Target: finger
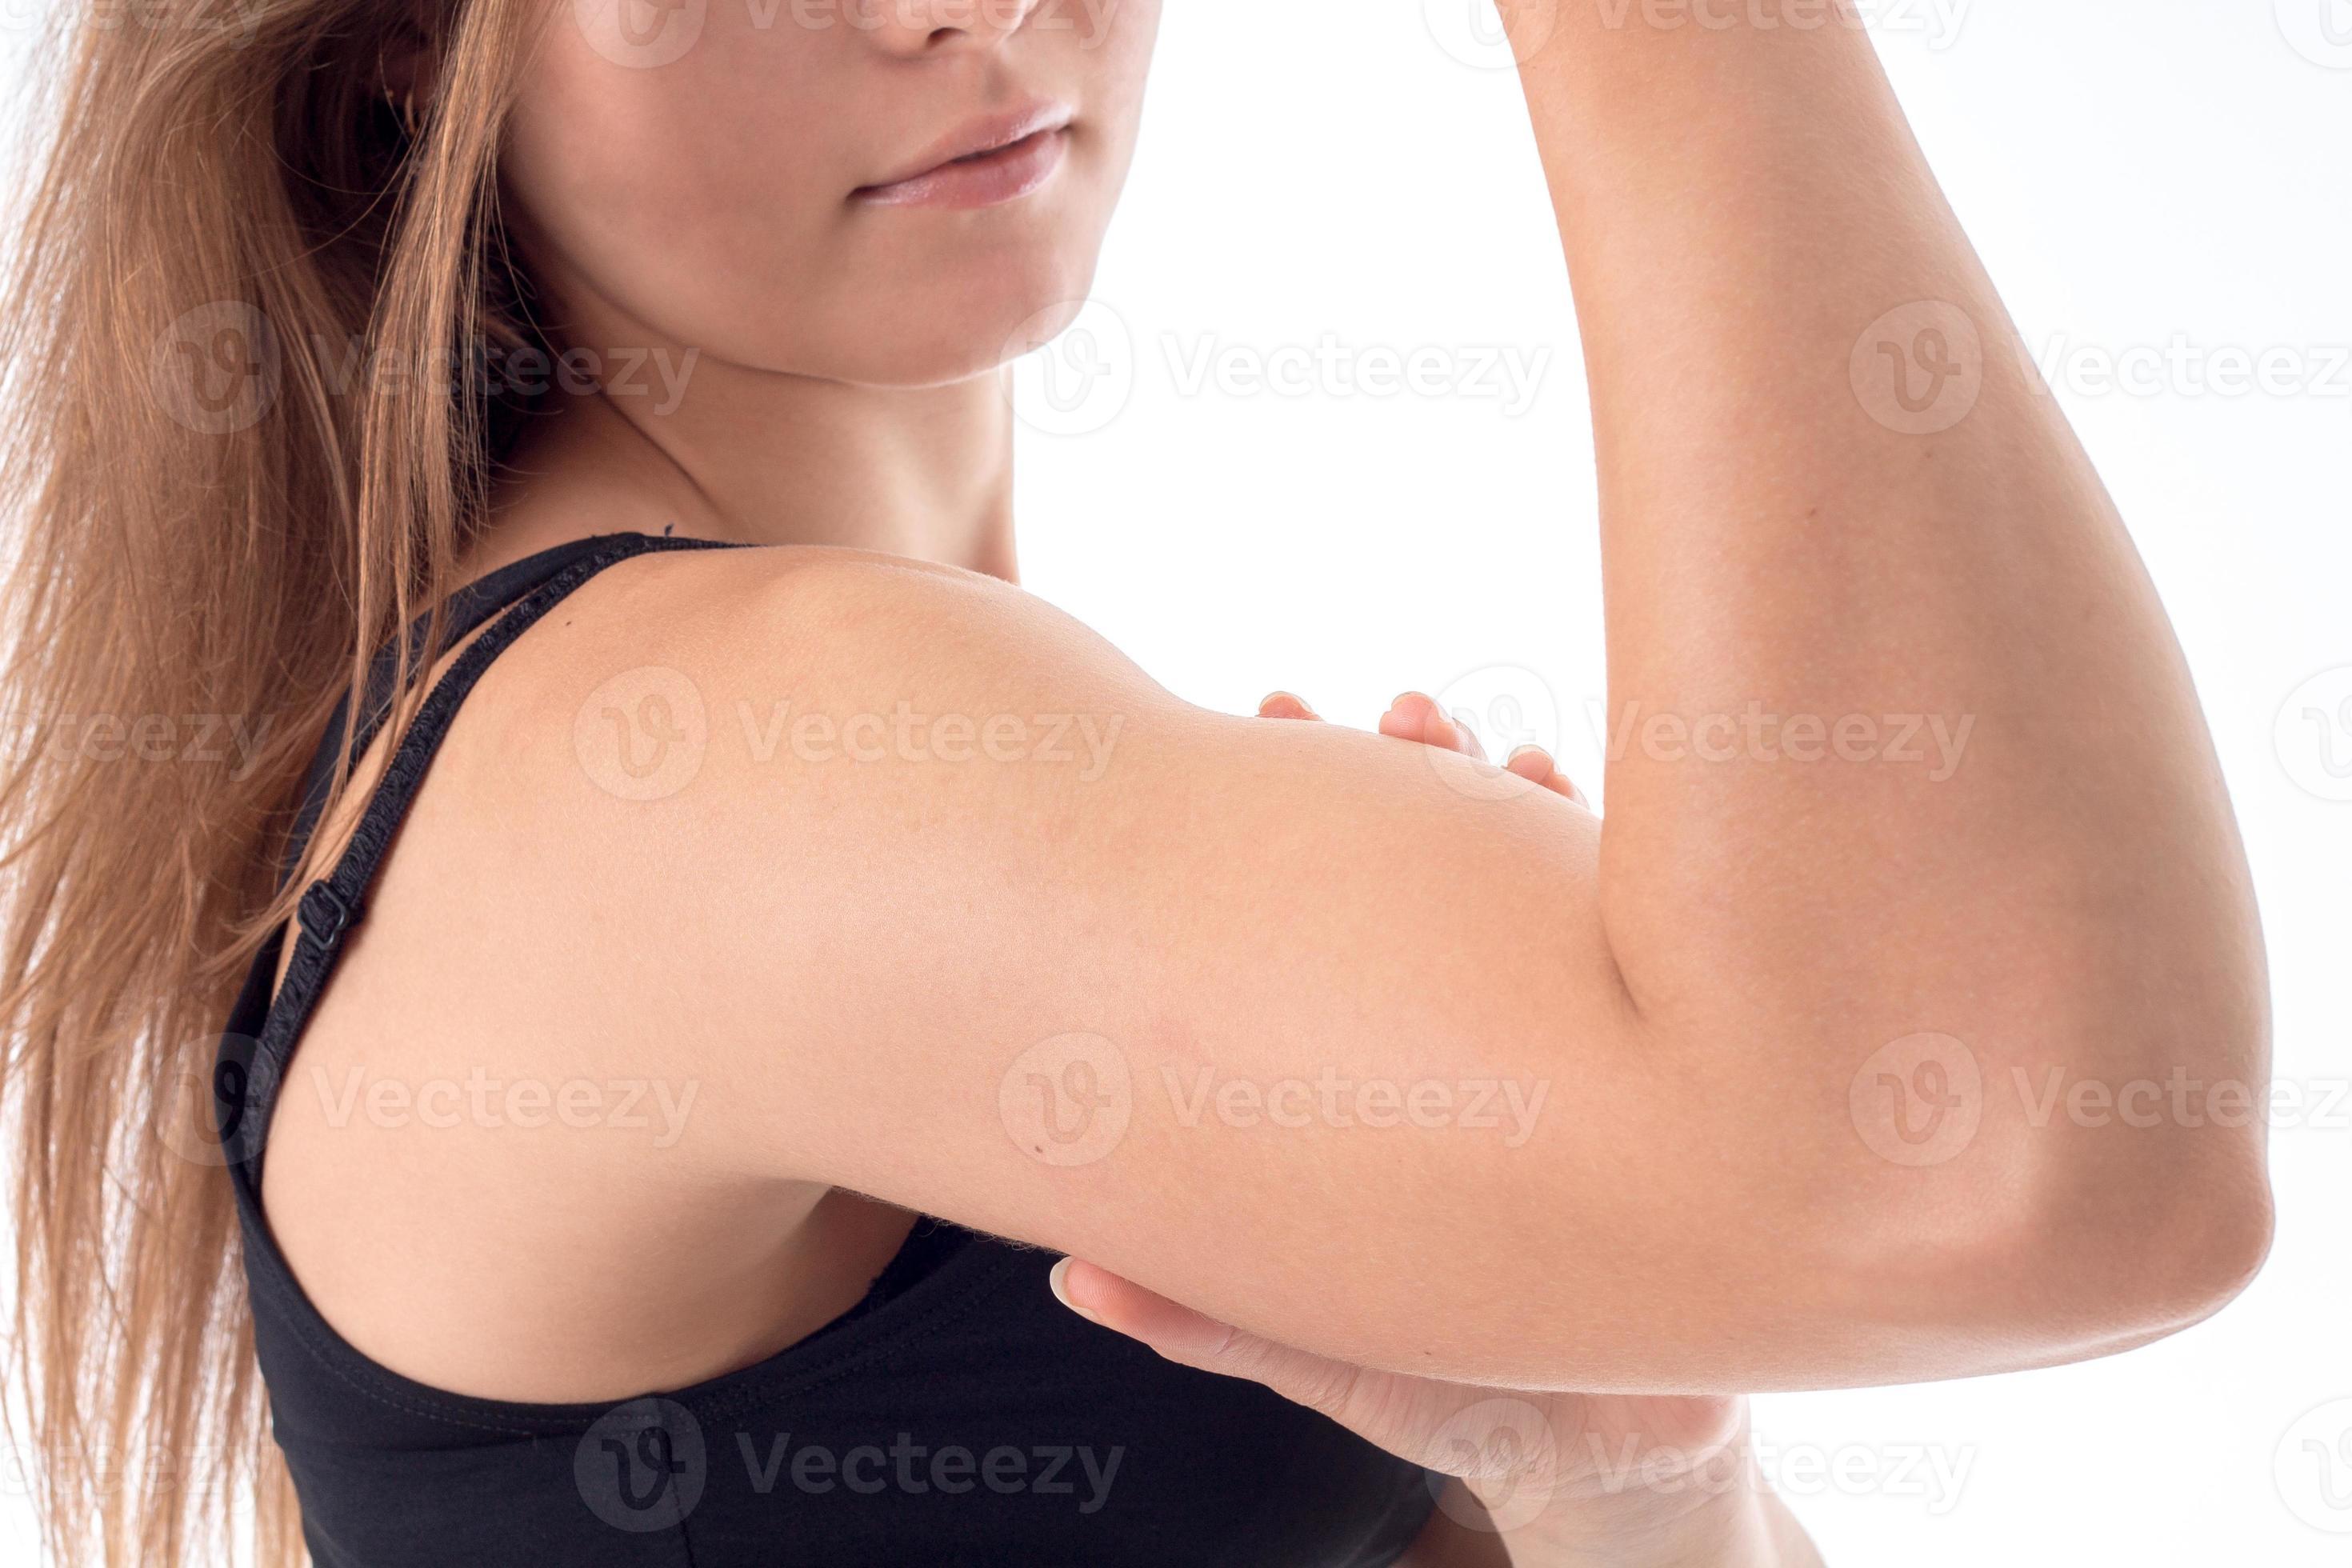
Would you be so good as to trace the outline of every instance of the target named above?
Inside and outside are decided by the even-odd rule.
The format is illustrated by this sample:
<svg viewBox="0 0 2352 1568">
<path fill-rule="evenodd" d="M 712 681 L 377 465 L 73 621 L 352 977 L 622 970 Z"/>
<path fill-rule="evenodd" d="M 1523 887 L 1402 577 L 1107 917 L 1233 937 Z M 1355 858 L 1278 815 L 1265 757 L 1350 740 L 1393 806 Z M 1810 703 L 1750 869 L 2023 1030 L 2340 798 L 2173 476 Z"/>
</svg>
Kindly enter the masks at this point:
<svg viewBox="0 0 2352 1568">
<path fill-rule="evenodd" d="M 1371 1384 L 1387 1376 L 1277 1343 L 1191 1310 L 1098 1267 L 1066 1258 L 1049 1274 L 1051 1288 L 1063 1304 L 1095 1323 L 1136 1339 L 1168 1360 L 1206 1371 L 1250 1379 L 1347 1426 L 1376 1443 L 1397 1435 L 1367 1430 L 1380 1403 Z"/>
<path fill-rule="evenodd" d="M 1590 809 L 1589 802 L 1580 789 L 1557 766 L 1549 752 L 1540 746 L 1529 744 L 1514 749 L 1505 764 L 1507 770 Z"/>
<path fill-rule="evenodd" d="M 1522 1523 L 1547 1506 L 1564 1455 L 1556 1417 L 1561 1400 L 1581 1406 L 1583 1396 L 1510 1395 L 1507 1391 L 1370 1369 L 1277 1343 L 1199 1313 L 1089 1263 L 1065 1258 L 1048 1275 L 1055 1295 L 1074 1310 L 1101 1326 L 1132 1336 L 1170 1361 L 1216 1373 L 1245 1378 L 1330 1418 L 1377 1446 L 1421 1465 L 1470 1479 L 1489 1506 L 1508 1500 Z"/>
<path fill-rule="evenodd" d="M 1484 760 L 1484 751 L 1466 725 L 1455 721 L 1434 700 L 1418 691 L 1407 691 L 1394 700 L 1380 722 L 1381 733 L 1465 754 Z"/>
<path fill-rule="evenodd" d="M 1533 783 L 1549 787 L 1553 780 L 1559 777 L 1553 760 L 1542 747 L 1526 743 L 1508 753 L 1504 765 L 1507 770 Z"/>
<path fill-rule="evenodd" d="M 1258 716 L 1265 718 L 1317 721 L 1321 718 L 1301 699 L 1287 691 L 1276 690 L 1264 699 L 1258 708 Z"/>
<path fill-rule="evenodd" d="M 1408 691 L 1394 699 L 1380 719 L 1379 731 L 1383 735 L 1425 744 L 1436 743 L 1432 738 L 1435 724 L 1442 718 L 1433 700 L 1419 692 Z"/>
</svg>

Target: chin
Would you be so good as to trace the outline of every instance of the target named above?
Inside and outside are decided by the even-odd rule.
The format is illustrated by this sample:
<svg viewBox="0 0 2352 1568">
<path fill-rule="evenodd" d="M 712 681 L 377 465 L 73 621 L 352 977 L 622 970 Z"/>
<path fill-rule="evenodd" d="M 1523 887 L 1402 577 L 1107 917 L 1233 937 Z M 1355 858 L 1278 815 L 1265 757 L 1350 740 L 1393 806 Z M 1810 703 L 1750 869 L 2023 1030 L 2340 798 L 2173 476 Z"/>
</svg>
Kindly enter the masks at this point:
<svg viewBox="0 0 2352 1568">
<path fill-rule="evenodd" d="M 901 289 L 871 289 L 817 318 L 826 323 L 820 341 L 804 342 L 794 369 L 836 380 L 877 386 L 922 387 L 949 384 L 992 373 L 1057 335 L 1077 314 L 1094 283 L 1095 252 L 1091 245 L 1082 254 L 1044 250 L 1032 254 L 1003 254 L 943 268 Z"/>
</svg>

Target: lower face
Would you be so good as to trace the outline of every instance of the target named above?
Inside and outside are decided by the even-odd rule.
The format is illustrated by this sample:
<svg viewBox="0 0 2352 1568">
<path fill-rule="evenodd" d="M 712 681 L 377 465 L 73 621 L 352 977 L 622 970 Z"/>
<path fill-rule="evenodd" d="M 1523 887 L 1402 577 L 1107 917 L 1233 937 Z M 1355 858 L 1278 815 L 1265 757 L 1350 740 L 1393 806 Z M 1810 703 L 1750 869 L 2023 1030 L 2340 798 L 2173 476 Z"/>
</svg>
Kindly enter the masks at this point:
<svg viewBox="0 0 2352 1568">
<path fill-rule="evenodd" d="M 688 348 L 748 367 L 879 385 L 932 385 L 983 373 L 1032 344 L 1039 318 L 1050 331 L 1082 300 L 1130 160 L 1160 0 L 558 0 L 520 83 L 501 161 L 502 197 L 530 265 L 580 336 Z"/>
</svg>

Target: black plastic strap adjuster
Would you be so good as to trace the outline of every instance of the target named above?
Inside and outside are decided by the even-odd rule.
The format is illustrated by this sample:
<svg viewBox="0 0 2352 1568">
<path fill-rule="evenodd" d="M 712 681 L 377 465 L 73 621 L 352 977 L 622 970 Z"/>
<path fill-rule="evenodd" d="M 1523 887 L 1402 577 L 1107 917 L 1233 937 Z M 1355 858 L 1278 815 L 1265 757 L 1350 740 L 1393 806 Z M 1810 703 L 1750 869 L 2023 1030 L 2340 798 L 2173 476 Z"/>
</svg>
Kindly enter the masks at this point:
<svg viewBox="0 0 2352 1568">
<path fill-rule="evenodd" d="M 360 916 L 359 907 L 336 890 L 327 879 L 322 879 L 313 882 L 300 898 L 298 907 L 303 934 L 323 944 L 332 944 Z"/>
</svg>

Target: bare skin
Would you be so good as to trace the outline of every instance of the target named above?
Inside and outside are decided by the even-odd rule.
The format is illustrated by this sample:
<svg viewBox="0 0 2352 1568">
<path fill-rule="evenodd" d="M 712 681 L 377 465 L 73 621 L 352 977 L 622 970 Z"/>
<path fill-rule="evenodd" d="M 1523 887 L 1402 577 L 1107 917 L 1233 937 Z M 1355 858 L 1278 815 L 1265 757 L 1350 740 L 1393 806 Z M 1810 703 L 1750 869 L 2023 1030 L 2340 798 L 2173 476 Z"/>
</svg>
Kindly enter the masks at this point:
<svg viewBox="0 0 2352 1568">
<path fill-rule="evenodd" d="M 613 527 L 780 545 L 633 562 L 597 580 L 504 655 L 463 711 L 296 1065 L 268 1166 L 272 1220 L 308 1290 L 362 1352 L 431 1384 L 521 1400 L 622 1397 L 742 1364 L 837 1312 L 921 1210 L 1068 1254 L 1270 1346 L 1369 1373 L 1532 1392 L 1695 1397 L 1964 1375 L 2105 1354 L 2199 1321 L 2243 1287 L 2266 1248 L 2270 1211 L 2260 1125 L 2085 1126 L 2035 1117 L 2026 1088 L 2045 1081 L 2266 1080 L 2267 1013 L 2261 942 L 2235 829 L 2178 648 L 2104 490 L 2023 356 L 1856 31 L 1618 29 L 1572 5 L 1521 71 L 1579 298 L 1598 434 L 1612 711 L 1705 723 L 1747 712 L 1972 720 L 1964 763 L 1941 779 L 1897 763 L 1632 743 L 1608 764 L 1608 825 L 1557 790 L 1413 739 L 1211 713 L 1171 695 L 1091 631 L 1015 588 L 995 478 L 933 514 L 976 423 L 1002 417 L 990 375 L 898 399 L 735 367 L 656 426 L 609 398 L 581 399 L 551 423 L 483 542 L 478 565 Z M 644 1080 L 693 1099 L 674 1131 L 336 1115 L 345 1084 L 463 1081 L 478 1068 L 506 1083 Z M 1850 368 L 1869 323 L 1921 300 L 1950 304 L 1988 344 L 1968 416 L 1925 434 L 1873 416 Z M 870 414 L 878 535 L 856 507 L 762 510 L 761 411 L 782 426 L 813 408 Z M 1932 1163 L 1888 1154 L 1870 1066 L 1891 1043 L 1951 1039 L 1973 1069 L 1971 1136 Z M 1522 1129 L 1332 1114 L 1270 1120 L 1267 1097 L 1338 1078 L 1358 1086 L 1503 1085 L 1545 1098 Z M 692 775 L 661 798 L 632 798 L 610 735 L 648 737 L 649 691 L 704 715 Z M 1037 1096 L 1098 1097 L 1123 1072 L 1123 1127 L 1082 1162 L 1046 1147 Z M 645 342 L 646 321 L 596 300 L 583 264 L 572 286 L 595 342 Z"/>
<path fill-rule="evenodd" d="M 1323 1414 L 1388 1450 L 1452 1478 L 1404 1568 L 1566 1568 L 1587 1563 L 1620 1568 L 1818 1568 L 1822 1560 L 1792 1512 L 1760 1479 L 1750 1447 L 1746 1400 L 1721 1396 L 1595 1396 L 1533 1391 L 1522 1398 L 1493 1387 L 1365 1369 L 1273 1343 L 1160 1297 L 1082 1261 L 1066 1258 L 1050 1277 L 1056 1298 L 1097 1324 L 1133 1336 L 1179 1363 L 1258 1382 Z M 1380 718 L 1380 733 L 1483 760 L 1486 752 L 1471 724 L 1423 694 L 1405 692 Z M 1502 763 L 1512 774 L 1581 804 L 1585 796 L 1541 746 L 1517 747 Z M 1276 691 L 1259 705 L 1260 717 L 1315 721 L 1321 717 L 1295 694 Z"/>
</svg>

